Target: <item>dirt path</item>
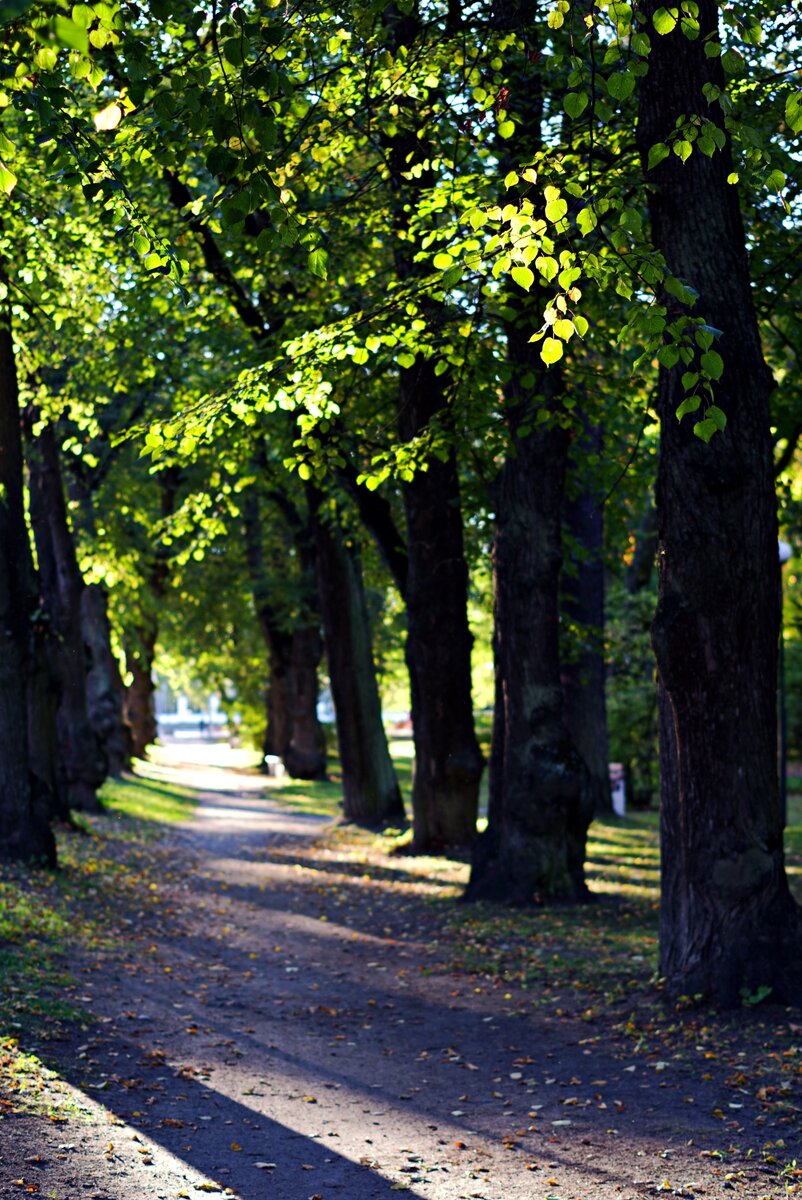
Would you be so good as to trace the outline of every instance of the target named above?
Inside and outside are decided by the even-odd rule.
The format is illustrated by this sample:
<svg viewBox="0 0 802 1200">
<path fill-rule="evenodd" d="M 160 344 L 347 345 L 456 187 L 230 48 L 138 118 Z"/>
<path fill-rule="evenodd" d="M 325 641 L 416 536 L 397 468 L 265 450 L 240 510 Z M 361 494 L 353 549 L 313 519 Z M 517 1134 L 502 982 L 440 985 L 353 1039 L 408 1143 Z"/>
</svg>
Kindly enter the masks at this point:
<svg viewBox="0 0 802 1200">
<path fill-rule="evenodd" d="M 425 885 L 412 888 L 402 870 L 365 873 L 333 854 L 312 853 L 320 819 L 288 813 L 242 778 L 222 773 L 202 779 L 205 789 L 195 821 L 171 837 L 151 886 L 158 902 L 119 916 L 123 949 L 76 964 L 82 998 L 99 1020 L 60 1053 L 62 1082 L 54 1081 L 51 1100 L 68 1115 L 56 1125 L 37 1117 L 14 1116 L 0 1122 L 0 1195 L 4 1200 L 34 1191 L 53 1200 L 166 1200 L 225 1192 L 250 1200 L 380 1200 L 400 1190 L 432 1200 L 611 1200 L 654 1195 L 780 1197 L 798 1189 L 795 1175 L 777 1173 L 800 1154 L 797 1093 L 772 1108 L 739 1084 L 732 1065 L 704 1057 L 665 1061 L 612 1039 L 602 1017 L 583 1020 L 576 1012 L 537 1008 L 526 994 L 444 970 Z"/>
</svg>

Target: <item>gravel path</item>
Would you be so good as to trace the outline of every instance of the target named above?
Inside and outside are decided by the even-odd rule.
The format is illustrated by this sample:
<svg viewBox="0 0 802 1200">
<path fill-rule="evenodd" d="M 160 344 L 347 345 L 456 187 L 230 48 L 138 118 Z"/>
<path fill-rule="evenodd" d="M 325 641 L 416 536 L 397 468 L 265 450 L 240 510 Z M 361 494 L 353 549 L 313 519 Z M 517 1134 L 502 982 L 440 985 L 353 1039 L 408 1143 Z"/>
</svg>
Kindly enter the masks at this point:
<svg viewBox="0 0 802 1200">
<path fill-rule="evenodd" d="M 780 1197 L 797 1188 L 794 1175 L 777 1172 L 800 1153 L 799 1130 L 793 1103 L 771 1117 L 753 1095 L 740 1094 L 723 1065 L 664 1062 L 626 1051 L 608 1035 L 604 1022 L 532 1007 L 531 997 L 469 976 L 448 974 L 432 946 L 431 908 L 400 872 L 363 878 L 334 856 L 312 853 L 320 819 L 287 812 L 259 790 L 259 782 L 221 772 L 203 775 L 205 790 L 195 820 L 171 836 L 157 908 L 121 918 L 122 952 L 75 964 L 84 1001 L 99 1019 L 63 1050 L 50 1098 L 67 1120 L 18 1115 L 0 1121 L 0 1197 L 37 1193 L 53 1200 L 166 1200 L 220 1193 L 255 1200 L 381 1200 L 399 1191 L 430 1200 L 628 1200 L 651 1195 Z"/>
</svg>

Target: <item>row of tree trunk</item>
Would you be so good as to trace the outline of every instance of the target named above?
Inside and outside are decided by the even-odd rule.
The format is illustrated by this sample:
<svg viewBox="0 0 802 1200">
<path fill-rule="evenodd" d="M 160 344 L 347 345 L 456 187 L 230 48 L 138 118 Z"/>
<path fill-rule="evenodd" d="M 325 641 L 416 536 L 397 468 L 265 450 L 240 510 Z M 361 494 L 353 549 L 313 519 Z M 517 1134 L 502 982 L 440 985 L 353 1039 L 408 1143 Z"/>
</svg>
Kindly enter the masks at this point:
<svg viewBox="0 0 802 1200">
<path fill-rule="evenodd" d="M 9 309 L 0 314 L 0 590 L 0 816 L 0 858 L 56 862 L 51 820 L 69 820 L 70 809 L 98 810 L 97 790 L 109 773 L 119 774 L 128 761 L 128 741 L 123 719 L 123 687 L 111 648 L 105 595 L 98 585 L 86 586 L 77 563 L 66 506 L 55 430 L 32 406 L 22 410 Z M 35 564 L 25 516 L 25 467 L 27 459 L 28 512 L 36 553 Z"/>
</svg>

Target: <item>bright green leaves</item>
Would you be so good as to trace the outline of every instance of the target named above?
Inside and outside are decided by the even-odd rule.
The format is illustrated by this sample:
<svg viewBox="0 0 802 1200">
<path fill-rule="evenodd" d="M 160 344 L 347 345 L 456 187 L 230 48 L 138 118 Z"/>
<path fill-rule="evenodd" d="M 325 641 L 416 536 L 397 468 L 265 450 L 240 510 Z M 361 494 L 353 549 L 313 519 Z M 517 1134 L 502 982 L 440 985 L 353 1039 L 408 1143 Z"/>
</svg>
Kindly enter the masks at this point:
<svg viewBox="0 0 802 1200">
<path fill-rule="evenodd" d="M 17 176 L 11 171 L 0 161 L 0 190 L 9 196 L 12 193 L 18 181 Z"/>
<path fill-rule="evenodd" d="M 653 18 L 653 25 L 656 32 L 660 35 L 666 35 L 672 32 L 676 27 L 679 21 L 679 10 L 675 7 L 668 8 L 664 7 L 660 7 L 655 12 Z"/>
<path fill-rule="evenodd" d="M 577 215 L 576 220 L 577 226 L 583 235 L 587 235 L 595 229 L 598 223 L 597 216 L 591 207 L 584 207 Z"/>
<path fill-rule="evenodd" d="M 670 153 L 669 147 L 663 142 L 657 142 L 650 148 L 648 156 L 647 169 L 652 170 L 668 157 Z"/>
<path fill-rule="evenodd" d="M 573 336 L 575 329 L 573 321 L 567 318 L 558 318 L 554 323 L 553 328 L 555 335 L 563 341 L 567 341 Z"/>
<path fill-rule="evenodd" d="M 560 29 L 564 24 L 566 15 L 570 12 L 570 0 L 558 0 L 558 2 L 553 10 L 548 13 L 547 20 L 548 27 L 553 30 Z"/>
<path fill-rule="evenodd" d="M 726 414 L 717 405 L 710 405 L 705 411 L 703 419 L 695 423 L 693 429 L 694 435 L 707 444 L 716 432 L 723 432 L 727 422 Z"/>
<path fill-rule="evenodd" d="M 328 255 L 327 251 L 321 248 L 316 248 L 309 251 L 307 263 L 309 272 L 313 275 L 321 279 L 326 280 L 328 275 Z"/>
<path fill-rule="evenodd" d="M 534 274 L 530 268 L 526 266 L 514 266 L 511 271 L 512 278 L 520 287 L 527 291 L 531 288 L 535 278 Z"/>
<path fill-rule="evenodd" d="M 544 190 L 544 198 L 546 202 L 545 209 L 545 215 L 547 220 L 552 223 L 556 224 L 563 220 L 567 212 L 568 208 L 567 202 L 561 196 L 560 189 L 552 186 L 547 186 Z"/>
<path fill-rule="evenodd" d="M 54 32 L 60 43 L 67 48 L 76 50 L 83 54 L 88 53 L 89 45 L 89 38 L 86 27 L 64 16 L 56 16 L 54 20 Z"/>
<path fill-rule="evenodd" d="M 563 357 L 563 345 L 562 341 L 554 337 L 546 337 L 541 348 L 540 355 L 543 362 L 547 365 L 552 365 L 558 361 Z"/>
<path fill-rule="evenodd" d="M 802 91 L 790 93 L 786 98 L 784 112 L 786 124 L 796 134 L 802 132 Z"/>
</svg>

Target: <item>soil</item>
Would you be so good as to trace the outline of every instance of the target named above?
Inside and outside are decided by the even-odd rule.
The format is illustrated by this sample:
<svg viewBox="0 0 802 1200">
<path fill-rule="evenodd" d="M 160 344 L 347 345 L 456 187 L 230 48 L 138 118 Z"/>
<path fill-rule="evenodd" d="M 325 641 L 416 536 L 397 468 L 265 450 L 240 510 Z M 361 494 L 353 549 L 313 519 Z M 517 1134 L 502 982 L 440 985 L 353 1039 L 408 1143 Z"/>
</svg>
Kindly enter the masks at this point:
<svg viewBox="0 0 802 1200">
<path fill-rule="evenodd" d="M 11 1111 L 0 1122 L 0 1197 L 36 1194 L 56 1200 L 175 1200 L 209 1193 L 257 1200 L 383 1200 L 400 1191 L 431 1200 L 630 1200 L 651 1195 L 779 1197 L 799 1191 L 800 1073 L 780 1069 L 802 1029 L 785 1010 L 745 1012 L 726 1052 L 716 1054 L 703 1027 L 697 1052 L 661 1055 L 622 1033 L 621 1013 L 583 1014 L 581 1001 L 556 1009 L 505 983 L 452 972 L 448 941 L 423 883 L 413 887 L 391 864 L 369 872 L 318 842 L 321 820 L 281 808 L 255 782 L 227 772 L 207 772 L 197 817 L 156 848 L 147 904 L 119 909 L 120 945 L 71 964 L 80 1000 L 96 1017 L 47 1050 L 55 1070 L 31 1113 Z M 778 1068 L 752 1087 L 749 1067 L 752 1053 Z"/>
</svg>

